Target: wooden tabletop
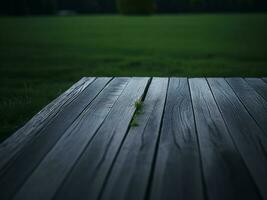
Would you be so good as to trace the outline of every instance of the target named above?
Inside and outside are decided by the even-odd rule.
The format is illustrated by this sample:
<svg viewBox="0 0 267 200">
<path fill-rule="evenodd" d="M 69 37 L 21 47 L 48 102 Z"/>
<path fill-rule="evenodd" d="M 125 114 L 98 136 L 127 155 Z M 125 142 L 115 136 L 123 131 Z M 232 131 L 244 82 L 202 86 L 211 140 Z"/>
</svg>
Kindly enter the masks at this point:
<svg viewBox="0 0 267 200">
<path fill-rule="evenodd" d="M 66 200 L 71 199 L 110 200 L 139 200 L 143 199 L 160 200 L 200 200 L 204 199 L 217 200 L 236 200 L 240 199 L 256 200 L 260 199 L 267 200 L 267 78 L 125 78 L 121 77 L 109 78 L 90 78 L 82 79 L 43 109 L 25 125 L 0 145 L 0 200 L 7 200 L 11 199 L 20 200 Z"/>
</svg>

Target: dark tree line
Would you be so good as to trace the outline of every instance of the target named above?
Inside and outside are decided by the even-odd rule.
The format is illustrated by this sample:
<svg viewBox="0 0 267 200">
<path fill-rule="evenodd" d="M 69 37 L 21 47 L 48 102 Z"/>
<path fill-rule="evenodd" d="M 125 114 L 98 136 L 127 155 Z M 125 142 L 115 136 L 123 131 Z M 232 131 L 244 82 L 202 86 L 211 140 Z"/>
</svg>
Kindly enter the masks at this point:
<svg viewBox="0 0 267 200">
<path fill-rule="evenodd" d="M 2 0 L 0 10 L 1 14 L 19 15 L 36 14 L 52 14 L 56 12 L 58 3 L 57 0 Z"/>
<path fill-rule="evenodd" d="M 156 5 L 154 1 L 155 0 L 117 0 L 117 7 L 119 12 L 123 14 L 151 14 L 155 12 Z"/>
<path fill-rule="evenodd" d="M 203 11 L 208 12 L 229 11 L 266 11 L 267 9 L 267 0 L 157 0 L 157 7 L 159 12 L 189 12 L 196 11 L 200 12 Z"/>
<path fill-rule="evenodd" d="M 15 15 L 47 14 L 54 14 L 61 10 L 69 10 L 73 11 L 77 13 L 116 13 L 118 9 L 122 8 L 127 10 L 132 11 L 136 10 L 136 2 L 140 3 L 139 4 L 140 8 L 150 8 L 154 10 L 159 13 L 182 12 L 191 12 L 195 11 L 202 12 L 230 11 L 267 11 L 267 0 L 154 0 L 150 0 L 150 3 L 153 2 L 153 6 L 145 5 L 145 0 L 2 0 L 0 10 L 0 14 Z"/>
</svg>

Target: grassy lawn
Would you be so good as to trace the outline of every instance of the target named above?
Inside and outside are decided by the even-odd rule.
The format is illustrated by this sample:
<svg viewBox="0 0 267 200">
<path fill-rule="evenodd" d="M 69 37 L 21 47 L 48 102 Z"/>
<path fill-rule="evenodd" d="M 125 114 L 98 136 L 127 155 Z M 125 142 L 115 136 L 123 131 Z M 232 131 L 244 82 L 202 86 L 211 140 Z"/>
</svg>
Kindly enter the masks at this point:
<svg viewBox="0 0 267 200">
<path fill-rule="evenodd" d="M 2 139 L 14 131 L 29 119 L 46 104 L 83 76 L 267 76 L 267 14 L 237 14 L 217 15 L 176 15 L 145 17 L 99 16 L 61 17 L 48 17 L 0 18 L 1 29 L 0 34 L 0 118 L 1 124 L 0 135 Z"/>
</svg>

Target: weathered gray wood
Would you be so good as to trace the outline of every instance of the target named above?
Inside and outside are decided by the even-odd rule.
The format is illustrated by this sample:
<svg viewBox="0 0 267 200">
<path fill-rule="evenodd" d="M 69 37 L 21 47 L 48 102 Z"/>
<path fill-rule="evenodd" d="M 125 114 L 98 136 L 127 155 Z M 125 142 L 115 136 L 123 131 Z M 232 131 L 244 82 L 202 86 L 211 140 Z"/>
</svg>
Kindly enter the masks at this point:
<svg viewBox="0 0 267 200">
<path fill-rule="evenodd" d="M 153 161 L 156 149 L 156 145 L 158 140 L 161 121 L 163 113 L 168 83 L 168 78 L 154 78 L 152 81 L 145 98 L 141 112 L 136 118 L 138 125 L 137 127 L 131 127 L 128 133 L 112 169 L 100 199 L 132 200 L 143 200 L 145 197 L 150 175 L 153 167 Z"/>
<path fill-rule="evenodd" d="M 210 85 L 216 101 L 228 128 L 233 139 L 254 180 L 263 198 L 263 199 L 267 199 L 267 192 L 266 188 L 267 182 L 267 158 L 266 154 L 267 150 L 267 137 L 261 130 L 246 110 L 235 94 L 231 88 L 224 79 L 220 78 L 209 78 L 208 81 Z"/>
<path fill-rule="evenodd" d="M 46 107 L 21 129 L 0 145 L 0 199 L 6 200 L 13 199 L 103 199 L 198 199 L 267 199 L 267 132 L 266 91 L 267 79 L 247 78 L 222 78 L 200 79 L 190 79 L 188 84 L 187 78 L 171 78 L 168 85 L 168 78 L 153 78 L 149 87 L 148 78 L 84 78 Z M 145 95 L 142 114 L 136 116 L 138 127 L 130 127 L 130 122 L 135 111 L 135 101 Z"/>
<path fill-rule="evenodd" d="M 152 181 L 152 187 L 150 191 L 150 199 L 155 200 L 160 199 L 158 200 L 166 199 L 170 200 L 175 199 L 181 199 L 200 200 L 204 198 L 201 165 L 195 127 L 188 82 L 186 78 L 171 78 L 169 85 L 165 109 L 163 118 L 163 122 L 161 134 Z"/>
<path fill-rule="evenodd" d="M 206 188 L 208 199 L 226 200 L 247 199 L 261 199 L 257 189 L 239 153 L 236 149 L 234 145 L 218 108 L 207 83 L 205 79 L 198 79 L 189 79 L 191 91 L 194 111 L 197 130 L 204 174 Z"/>
<path fill-rule="evenodd" d="M 42 161 L 25 183 L 14 199 L 42 199 L 47 200 L 52 199 L 58 188 L 81 154 L 86 146 L 92 139 L 97 130 L 101 125 L 116 101 L 126 86 L 129 80 L 128 78 L 116 78 L 105 88 L 91 104 L 68 129 L 54 147 Z"/>
<path fill-rule="evenodd" d="M 263 81 L 267 83 L 267 77 L 265 77 L 261 79 L 263 80 Z"/>
<path fill-rule="evenodd" d="M 93 100 L 102 90 L 111 79 L 109 78 L 98 78 L 91 84 L 79 95 L 70 103 L 65 106 L 61 110 L 44 128 L 40 130 L 37 137 L 33 140 L 26 146 L 22 150 L 20 154 L 12 164 L 7 168 L 6 172 L 1 175 L 0 180 L 0 199 L 8 199 L 15 194 L 15 191 L 23 184 L 26 179 L 32 172 L 41 161 L 44 157 L 51 149 L 62 135 L 81 113 Z"/>
<path fill-rule="evenodd" d="M 101 191 L 107 177 L 110 169 L 119 150 L 124 139 L 132 117 L 135 111 L 135 107 L 134 103 L 143 96 L 149 79 L 147 78 L 133 78 L 127 86 L 112 109 L 97 133 L 84 152 L 65 181 L 60 190 L 56 195 L 56 199 L 91 199 L 89 200 L 97 199 Z"/>
<path fill-rule="evenodd" d="M 49 104 L 38 113 L 27 123 L 20 129 L 10 137 L 0 144 L 0 169 L 2 169 L 7 163 L 11 161 L 11 160 L 25 145 L 29 141 L 36 137 L 39 132 L 64 106 L 72 101 L 89 85 L 93 82 L 95 78 L 82 78 L 82 79 L 61 95 Z"/>
<path fill-rule="evenodd" d="M 247 83 L 244 79 L 240 78 L 227 78 L 226 80 L 230 85 L 233 90 L 243 104 L 256 121 L 258 125 L 263 129 L 261 130 L 267 134 L 267 102 L 250 86 Z"/>
<path fill-rule="evenodd" d="M 262 79 L 256 78 L 246 78 L 245 80 L 247 81 L 249 85 L 253 87 L 259 95 L 260 94 L 267 102 L 267 83 L 265 83 Z"/>
</svg>

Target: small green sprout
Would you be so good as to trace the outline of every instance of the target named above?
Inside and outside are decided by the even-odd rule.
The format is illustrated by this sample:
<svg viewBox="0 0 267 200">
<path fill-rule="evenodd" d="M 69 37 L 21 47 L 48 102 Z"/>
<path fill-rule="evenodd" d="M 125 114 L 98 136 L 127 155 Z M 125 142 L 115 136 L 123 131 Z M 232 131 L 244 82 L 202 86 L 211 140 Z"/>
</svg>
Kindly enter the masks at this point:
<svg viewBox="0 0 267 200">
<path fill-rule="evenodd" d="M 136 113 L 139 114 L 142 108 L 142 103 L 143 103 L 140 99 L 135 102 Z"/>
<path fill-rule="evenodd" d="M 131 127 L 137 127 L 138 125 L 137 120 L 135 119 L 135 115 L 131 123 Z"/>
<path fill-rule="evenodd" d="M 137 115 L 141 113 L 142 106 L 142 102 L 143 103 L 141 99 L 139 99 L 135 102 L 134 106 L 135 104 L 136 111 L 131 122 L 131 126 L 134 127 L 138 126 L 137 119 L 136 120 Z"/>
</svg>

